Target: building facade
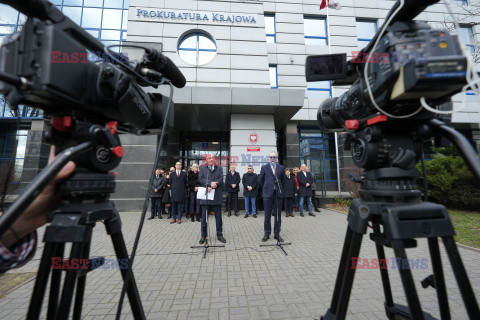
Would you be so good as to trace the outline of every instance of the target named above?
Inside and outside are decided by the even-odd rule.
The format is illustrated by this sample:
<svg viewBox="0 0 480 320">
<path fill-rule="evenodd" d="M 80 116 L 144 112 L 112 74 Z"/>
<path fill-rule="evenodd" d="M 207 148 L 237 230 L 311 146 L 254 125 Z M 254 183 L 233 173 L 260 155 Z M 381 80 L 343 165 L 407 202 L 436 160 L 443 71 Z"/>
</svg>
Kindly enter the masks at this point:
<svg viewBox="0 0 480 320">
<path fill-rule="evenodd" d="M 53 2 L 72 19 L 106 44 L 131 44 L 154 48 L 163 52 L 181 69 L 187 80 L 186 88 L 174 89 L 175 125 L 165 141 L 162 165 L 170 168 L 178 159 L 186 166 L 201 162 L 208 153 L 215 154 L 226 172 L 230 163 L 236 163 L 239 172 L 243 175 L 248 164 L 253 164 L 257 173 L 271 150 L 278 150 L 281 163 L 288 167 L 293 167 L 305 162 L 316 176 L 317 182 L 326 191 L 338 193 L 341 189 L 342 169 L 349 164 L 348 154 L 343 154 L 342 140 L 339 135 L 324 133 L 317 126 L 317 110 L 323 99 L 342 95 L 348 88 L 332 86 L 330 82 L 305 82 L 305 60 L 308 55 L 335 53 L 346 53 L 350 57 L 369 42 L 382 24 L 394 1 L 378 1 L 338 0 L 341 10 L 319 9 L 319 0 L 212 1 L 202 0 L 59 0 Z M 22 125 L 19 132 L 9 123 L 13 123 L 11 111 L 5 103 L 0 103 L 2 160 L 16 161 L 16 174 L 28 182 L 45 163 L 48 148 L 40 139 L 44 124 L 39 111 L 29 108 L 21 108 Z M 122 141 L 127 153 L 119 167 L 118 190 L 114 197 L 120 210 L 136 210 L 145 195 L 157 140 L 156 136 L 123 136 Z M 453 125 L 464 133 L 474 143 L 478 143 L 480 117 L 475 96 L 459 94 L 453 98 L 454 106 L 466 103 L 466 108 L 452 117 Z M 476 15 L 466 13 L 480 10 L 475 4 L 464 1 L 450 1 L 462 24 L 462 38 L 475 54 L 476 27 L 471 25 L 480 22 Z M 26 18 L 3 5 L 0 11 L 0 36 L 16 31 Z M 416 20 L 426 20 L 438 28 L 447 25 L 444 5 L 437 4 L 428 8 Z M 127 53 L 130 59 L 138 59 L 143 54 L 141 50 L 126 47 L 121 50 Z M 163 87 L 159 92 L 168 93 Z"/>
</svg>

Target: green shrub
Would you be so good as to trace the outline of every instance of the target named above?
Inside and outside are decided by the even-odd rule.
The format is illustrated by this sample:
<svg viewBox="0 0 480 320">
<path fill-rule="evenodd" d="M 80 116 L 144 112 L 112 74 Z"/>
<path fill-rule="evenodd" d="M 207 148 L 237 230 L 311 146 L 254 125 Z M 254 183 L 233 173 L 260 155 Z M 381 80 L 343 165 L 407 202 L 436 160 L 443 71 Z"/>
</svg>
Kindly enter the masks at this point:
<svg viewBox="0 0 480 320">
<path fill-rule="evenodd" d="M 425 162 L 429 192 L 429 200 L 442 204 L 451 208 L 466 209 L 477 211 L 480 206 L 480 191 L 479 184 L 471 173 L 463 160 L 454 147 L 449 147 L 435 149 L 437 155 L 431 160 Z M 423 172 L 422 174 L 421 162 L 416 166 L 421 175 L 417 182 L 420 190 L 424 191 Z"/>
<path fill-rule="evenodd" d="M 344 197 L 339 197 L 335 196 L 334 198 L 336 203 L 341 204 L 343 204 L 349 206 L 351 205 L 352 199 L 342 198 Z"/>
</svg>

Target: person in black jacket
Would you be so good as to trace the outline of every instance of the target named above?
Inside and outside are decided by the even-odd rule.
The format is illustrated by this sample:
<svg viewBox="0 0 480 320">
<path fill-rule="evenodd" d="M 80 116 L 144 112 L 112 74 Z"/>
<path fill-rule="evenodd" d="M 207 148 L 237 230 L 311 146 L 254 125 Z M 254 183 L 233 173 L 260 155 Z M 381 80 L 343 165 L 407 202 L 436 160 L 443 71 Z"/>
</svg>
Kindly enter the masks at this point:
<svg viewBox="0 0 480 320">
<path fill-rule="evenodd" d="M 311 200 L 312 196 L 312 190 L 313 178 L 311 173 L 307 171 L 307 167 L 304 163 L 301 166 L 301 171 L 297 175 L 297 179 L 299 183 L 299 192 L 298 192 L 300 199 L 299 206 L 300 212 L 300 216 L 304 217 L 303 211 L 303 207 L 304 201 L 307 201 L 309 214 L 311 216 L 316 216 L 312 212 L 312 204 Z"/>
<path fill-rule="evenodd" d="M 249 165 L 247 169 L 249 171 L 242 176 L 242 181 L 244 188 L 244 193 L 243 193 L 245 201 L 245 218 L 247 218 L 249 214 L 253 214 L 253 217 L 257 218 L 256 202 L 256 198 L 258 194 L 258 178 L 257 174 L 253 173 L 253 166 Z M 249 208 L 251 203 L 251 209 Z"/>
<path fill-rule="evenodd" d="M 185 200 L 185 190 L 188 184 L 188 178 L 186 172 L 181 171 L 182 165 L 179 161 L 175 165 L 176 170 L 172 173 L 171 173 L 169 178 L 168 183 L 171 189 L 172 215 L 171 224 L 176 222 L 179 224 L 181 223 L 182 213 L 182 205 Z"/>
<path fill-rule="evenodd" d="M 166 213 L 168 213 L 168 219 L 172 218 L 171 205 L 170 188 L 168 184 L 168 181 L 171 173 L 169 172 L 165 174 L 165 178 L 163 183 L 161 187 L 163 190 L 162 204 L 165 209 Z"/>
<path fill-rule="evenodd" d="M 161 219 L 162 217 L 161 215 L 162 211 L 160 211 L 160 204 L 162 203 L 163 191 L 161 188 L 164 178 L 161 174 L 161 172 L 160 168 L 157 168 L 155 172 L 155 176 L 150 190 L 151 204 L 151 216 L 148 220 L 154 219 L 158 214 L 158 218 Z"/>
<path fill-rule="evenodd" d="M 291 172 L 289 168 L 286 168 L 285 171 L 284 197 L 284 204 L 286 215 L 286 217 L 294 217 L 293 213 L 294 199 L 297 194 L 296 184 L 295 177 Z"/>
<path fill-rule="evenodd" d="M 191 222 L 195 221 L 199 222 L 201 218 L 200 209 L 200 204 L 197 200 L 197 196 L 198 188 L 200 184 L 198 180 L 199 166 L 198 164 L 193 164 L 191 170 L 188 175 L 188 180 L 190 193 L 190 197 L 189 210 L 190 208 Z"/>
<path fill-rule="evenodd" d="M 240 180 L 240 176 L 238 172 L 235 171 L 235 165 L 230 165 L 230 172 L 227 173 L 225 181 L 227 194 L 227 205 L 228 215 L 226 216 L 231 216 L 232 206 L 233 206 L 235 216 L 238 216 L 238 196 Z"/>
</svg>

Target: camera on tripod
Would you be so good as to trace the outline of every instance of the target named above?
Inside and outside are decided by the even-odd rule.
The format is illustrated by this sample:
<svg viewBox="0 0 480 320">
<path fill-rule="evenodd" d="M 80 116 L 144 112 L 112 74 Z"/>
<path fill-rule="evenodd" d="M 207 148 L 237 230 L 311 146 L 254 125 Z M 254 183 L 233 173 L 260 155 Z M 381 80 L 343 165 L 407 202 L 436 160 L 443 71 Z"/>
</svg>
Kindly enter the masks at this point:
<svg viewBox="0 0 480 320">
<path fill-rule="evenodd" d="M 452 34 L 447 30 L 432 29 L 425 21 L 397 21 L 387 28 L 385 33 L 378 41 L 375 52 L 369 53 L 377 39 L 379 34 L 356 56 L 346 63 L 345 54 L 309 56 L 306 62 L 306 81 L 319 81 L 334 80 L 333 85 L 351 85 L 350 89 L 339 97 L 326 99 L 318 109 L 317 118 L 320 128 L 325 132 L 346 131 L 346 129 L 355 129 L 364 125 L 366 120 L 376 115 L 381 110 L 396 117 L 405 117 L 423 109 L 420 100 L 423 96 L 430 104 L 438 106 L 450 101 L 451 96 L 461 91 L 466 84 L 467 60 L 463 54 L 457 36 Z M 360 120 L 359 124 L 347 120 Z M 374 100 L 379 109 L 371 101 Z"/>
<path fill-rule="evenodd" d="M 317 118 L 320 128 L 325 132 L 348 132 L 345 149 L 351 149 L 353 162 L 363 170 L 361 175 L 351 174 L 352 180 L 361 184 L 358 199 L 352 200 L 348 215 L 348 225 L 340 260 L 336 282 L 330 307 L 321 320 L 344 320 L 346 316 L 356 268 L 350 268 L 351 262 L 359 255 L 363 236 L 370 226 L 373 230 L 369 237 L 375 244 L 379 262 L 385 259 L 385 247 L 392 248 L 396 256 L 405 262 L 407 258 L 406 248 L 417 247 L 417 238 L 427 238 L 433 269 L 433 286 L 436 291 L 441 318 L 450 320 L 450 310 L 443 272 L 438 238 L 442 238 L 470 319 L 477 319 L 480 312 L 474 293 L 453 237 L 455 232 L 446 207 L 422 199 L 422 193 L 415 187 L 419 174 L 415 164 L 423 157 L 423 143 L 435 137 L 445 137 L 455 144 L 475 177 L 480 181 L 480 161 L 476 152 L 465 137 L 438 119 L 440 114 L 450 114 L 451 110 L 442 110 L 444 104 L 451 101 L 451 96 L 468 88 L 476 88 L 477 77 L 457 37 L 444 30 L 432 29 L 426 22 L 411 21 L 426 8 L 439 0 L 418 1 L 414 0 L 398 0 L 388 14 L 380 31 L 360 53 L 347 63 L 345 54 L 310 56 L 306 62 L 306 81 L 319 81 L 334 80 L 333 85 L 351 85 L 348 91 L 339 97 L 325 100 L 318 109 Z M 392 288 L 387 269 L 381 268 L 380 272 L 385 298 L 385 311 L 388 319 L 432 319 L 433 315 L 422 310 L 412 274 L 409 269 L 399 270 L 408 306 L 399 305 L 393 301 Z"/>
</svg>

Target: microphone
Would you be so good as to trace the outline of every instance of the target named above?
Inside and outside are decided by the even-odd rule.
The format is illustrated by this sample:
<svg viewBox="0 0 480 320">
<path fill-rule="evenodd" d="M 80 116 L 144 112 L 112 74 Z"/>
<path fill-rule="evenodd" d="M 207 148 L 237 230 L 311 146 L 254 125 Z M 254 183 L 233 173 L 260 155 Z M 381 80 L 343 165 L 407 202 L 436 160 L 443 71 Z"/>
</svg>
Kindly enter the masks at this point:
<svg viewBox="0 0 480 320">
<path fill-rule="evenodd" d="M 175 87 L 179 88 L 183 88 L 186 84 L 186 80 L 183 74 L 178 68 L 170 59 L 160 52 L 153 48 L 145 49 L 146 52 L 143 57 L 142 64 L 157 71 L 162 73 L 166 78 L 170 80 Z"/>
</svg>

